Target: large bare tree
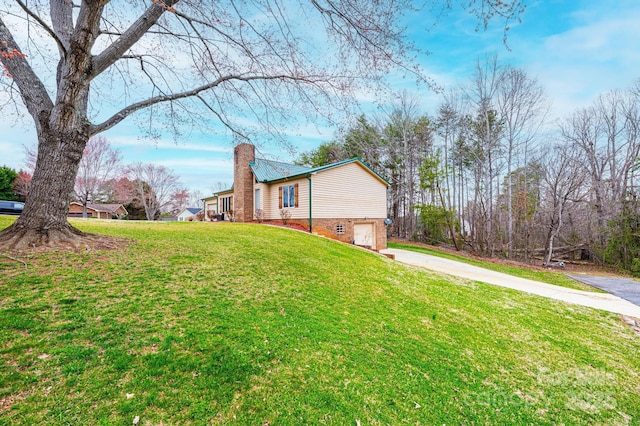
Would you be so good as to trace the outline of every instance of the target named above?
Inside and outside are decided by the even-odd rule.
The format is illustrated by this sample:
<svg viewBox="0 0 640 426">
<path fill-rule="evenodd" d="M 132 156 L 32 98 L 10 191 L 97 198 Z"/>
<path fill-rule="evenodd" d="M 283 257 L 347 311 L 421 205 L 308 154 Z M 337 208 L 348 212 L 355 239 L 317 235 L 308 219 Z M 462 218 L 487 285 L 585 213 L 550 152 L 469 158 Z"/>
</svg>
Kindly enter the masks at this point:
<svg viewBox="0 0 640 426">
<path fill-rule="evenodd" d="M 224 1 L 176 0 L 8 0 L 0 3 L 0 59 L 4 65 L 5 93 L 10 100 L 23 103 L 34 122 L 38 140 L 38 152 L 31 190 L 22 217 L 0 234 L 0 242 L 4 247 L 24 248 L 33 244 L 82 243 L 81 233 L 69 225 L 66 216 L 80 159 L 89 138 L 114 126 L 142 109 L 149 112 L 148 130 L 156 134 L 160 125 L 179 130 L 185 119 L 198 119 L 197 110 L 205 111 L 240 138 L 249 136 L 240 123 L 259 120 L 264 130 L 273 132 L 282 126 L 284 117 L 296 116 L 296 105 L 305 105 L 310 115 L 341 109 L 350 89 L 361 88 L 363 83 L 376 83 L 392 68 L 418 74 L 412 67 L 413 48 L 403 36 L 402 15 L 416 10 L 410 0 L 385 1 L 319 0 L 300 2 L 273 0 Z M 521 1 L 473 0 L 461 3 L 485 26 L 492 17 L 516 18 L 522 9 Z M 442 0 L 423 5 L 424 11 L 450 7 L 452 2 Z"/>
</svg>

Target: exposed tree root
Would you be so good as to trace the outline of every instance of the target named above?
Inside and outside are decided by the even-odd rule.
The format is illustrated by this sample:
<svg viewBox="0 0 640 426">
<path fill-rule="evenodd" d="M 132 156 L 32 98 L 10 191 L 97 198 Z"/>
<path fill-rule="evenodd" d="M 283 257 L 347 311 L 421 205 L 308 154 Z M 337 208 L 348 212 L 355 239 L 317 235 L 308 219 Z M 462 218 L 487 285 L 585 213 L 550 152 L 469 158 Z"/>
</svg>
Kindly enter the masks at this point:
<svg viewBox="0 0 640 426">
<path fill-rule="evenodd" d="M 25 267 L 25 268 L 27 267 L 27 263 L 25 261 L 18 259 L 15 258 L 5 254 L 1 253 L 0 252 L 0 256 L 1 256 L 14 261 L 17 262 L 22 263 Z"/>
<path fill-rule="evenodd" d="M 44 249 L 72 250 L 76 251 L 105 250 L 112 250 L 120 248 L 124 245 L 128 244 L 128 240 L 120 239 L 115 237 L 85 233 L 69 225 L 61 229 L 36 229 L 11 226 L 0 232 L 0 249 L 19 252 L 28 251 L 32 251 L 37 248 Z"/>
</svg>

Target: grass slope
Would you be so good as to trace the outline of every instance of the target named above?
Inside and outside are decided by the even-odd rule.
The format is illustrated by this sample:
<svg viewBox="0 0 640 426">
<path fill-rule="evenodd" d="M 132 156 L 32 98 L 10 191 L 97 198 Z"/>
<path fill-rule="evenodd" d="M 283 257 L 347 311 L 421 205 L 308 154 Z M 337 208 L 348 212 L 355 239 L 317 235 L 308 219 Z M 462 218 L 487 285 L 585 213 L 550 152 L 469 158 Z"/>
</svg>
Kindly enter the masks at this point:
<svg viewBox="0 0 640 426">
<path fill-rule="evenodd" d="M 83 229 L 137 240 L 123 251 L 83 253 L 52 252 L 24 257 L 29 267 L 0 256 L 0 424 L 129 424 L 139 415 L 141 424 L 201 424 L 278 425 L 321 424 L 347 425 L 408 424 L 637 424 L 640 418 L 640 339 L 614 315 L 561 303 L 484 284 L 446 279 L 425 271 L 405 267 L 354 247 L 280 228 L 244 224 L 150 223 L 79 221 L 74 223 Z M 0 229 L 12 220 L 0 216 Z"/>
</svg>

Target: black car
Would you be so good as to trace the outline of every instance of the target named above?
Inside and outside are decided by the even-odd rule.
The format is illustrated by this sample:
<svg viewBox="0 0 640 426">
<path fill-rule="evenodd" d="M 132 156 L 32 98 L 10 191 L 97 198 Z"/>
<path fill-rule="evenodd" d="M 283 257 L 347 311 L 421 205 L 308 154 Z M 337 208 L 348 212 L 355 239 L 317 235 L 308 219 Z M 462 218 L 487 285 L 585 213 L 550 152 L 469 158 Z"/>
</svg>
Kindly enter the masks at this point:
<svg viewBox="0 0 640 426">
<path fill-rule="evenodd" d="M 0 214 L 20 215 L 24 208 L 24 203 L 20 202 L 8 201 L 0 200 Z"/>
</svg>

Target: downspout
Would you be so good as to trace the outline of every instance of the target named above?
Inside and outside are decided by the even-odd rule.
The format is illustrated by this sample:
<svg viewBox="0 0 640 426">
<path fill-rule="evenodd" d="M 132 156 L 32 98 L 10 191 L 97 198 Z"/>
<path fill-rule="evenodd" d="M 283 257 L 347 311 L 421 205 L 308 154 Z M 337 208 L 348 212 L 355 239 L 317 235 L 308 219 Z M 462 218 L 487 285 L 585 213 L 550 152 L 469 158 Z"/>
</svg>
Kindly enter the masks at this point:
<svg viewBox="0 0 640 426">
<path fill-rule="evenodd" d="M 312 233 L 313 228 L 312 221 L 312 185 L 311 174 L 304 176 L 308 179 L 309 183 L 309 233 Z"/>
</svg>

